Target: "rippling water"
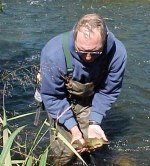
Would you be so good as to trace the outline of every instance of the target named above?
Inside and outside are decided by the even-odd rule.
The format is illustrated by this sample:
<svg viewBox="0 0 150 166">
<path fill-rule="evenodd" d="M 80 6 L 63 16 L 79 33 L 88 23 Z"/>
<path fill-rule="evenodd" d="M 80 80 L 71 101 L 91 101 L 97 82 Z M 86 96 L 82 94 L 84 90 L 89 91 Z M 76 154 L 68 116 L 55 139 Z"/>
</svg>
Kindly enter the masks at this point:
<svg viewBox="0 0 150 166">
<path fill-rule="evenodd" d="M 40 52 L 42 48 L 49 39 L 59 33 L 70 30 L 81 15 L 91 12 L 102 14 L 106 21 L 110 30 L 125 44 L 128 54 L 128 62 L 125 75 L 122 93 L 105 120 L 104 120 L 103 125 L 110 141 L 111 142 L 107 149 L 101 151 L 101 165 L 107 166 L 113 163 L 123 163 L 123 159 L 128 161 L 132 160 L 138 166 L 150 166 L 150 81 L 150 28 L 150 0 L 119 0 L 80 0 L 76 1 L 70 0 L 7 0 L 2 0 L 4 13 L 0 13 L 0 71 L 2 74 L 4 70 L 12 71 L 19 68 L 22 64 L 27 65 L 37 64 L 39 62 Z M 13 90 L 11 90 L 12 97 L 6 97 L 6 108 L 9 114 L 21 114 L 26 112 L 30 112 L 34 110 L 33 104 L 33 86 L 23 89 L 16 83 L 11 80 L 9 80 L 13 86 Z M 33 117 L 28 119 L 15 122 L 15 125 L 20 125 L 28 123 L 32 126 Z"/>
</svg>

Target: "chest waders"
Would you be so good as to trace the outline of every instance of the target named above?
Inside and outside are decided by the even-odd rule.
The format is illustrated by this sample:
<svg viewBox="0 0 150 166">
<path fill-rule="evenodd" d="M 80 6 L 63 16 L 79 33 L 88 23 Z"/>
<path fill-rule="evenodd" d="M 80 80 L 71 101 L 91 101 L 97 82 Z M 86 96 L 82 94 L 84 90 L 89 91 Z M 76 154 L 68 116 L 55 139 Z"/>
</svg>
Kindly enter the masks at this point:
<svg viewBox="0 0 150 166">
<path fill-rule="evenodd" d="M 72 59 L 71 61 L 72 56 L 68 48 L 69 48 L 68 43 L 68 33 L 64 33 L 63 35 L 62 33 L 62 41 L 63 49 L 65 57 L 67 70 L 67 75 L 63 77 L 65 84 L 67 94 L 66 94 L 69 101 L 72 105 L 72 109 L 74 114 L 74 117 L 76 120 L 80 129 L 85 137 L 87 137 L 87 131 L 89 124 L 89 117 L 92 98 L 94 90 L 94 86 L 93 82 L 89 83 L 83 84 L 79 82 L 72 80 L 72 75 L 73 71 L 72 66 Z M 57 166 L 62 166 L 66 165 L 71 166 L 70 162 L 75 159 L 75 155 L 74 154 L 59 138 L 55 139 L 56 137 L 53 135 L 50 136 L 51 147 L 54 165 Z M 62 125 L 58 123 L 57 125 L 57 129 L 70 143 L 71 141 L 71 133 Z M 55 126 L 55 124 L 54 120 L 50 118 L 51 123 L 52 121 L 53 126 Z"/>
<path fill-rule="evenodd" d="M 73 105 L 72 108 L 74 115 L 75 120 L 76 118 L 77 124 L 82 133 L 84 138 L 88 138 L 89 117 L 91 110 L 91 106 L 92 100 L 94 93 L 94 91 L 97 86 L 104 78 L 108 69 L 108 59 L 104 59 L 102 65 L 104 66 L 100 74 L 98 81 L 95 81 L 88 83 L 83 84 L 72 79 L 72 74 L 73 72 L 71 60 L 72 56 L 68 48 L 69 48 L 68 43 L 68 33 L 64 33 L 63 35 L 62 33 L 62 43 L 66 62 L 67 70 L 67 75 L 63 76 L 65 83 L 67 94 L 66 93 L 69 102 Z M 50 139 L 51 144 L 51 148 L 54 158 L 53 162 L 55 166 L 64 166 L 66 165 L 71 166 L 70 162 L 75 159 L 75 156 L 73 152 L 58 138 L 56 138 L 56 136 L 51 134 Z M 57 129 L 70 143 L 71 141 L 71 133 L 62 125 L 58 123 L 57 124 Z M 55 128 L 55 122 L 54 120 L 50 118 L 51 123 Z"/>
<path fill-rule="evenodd" d="M 81 132 L 84 133 L 84 137 L 87 137 L 87 131 L 88 127 L 90 110 L 91 104 L 91 97 L 93 93 L 94 86 L 92 82 L 90 83 L 83 84 L 79 82 L 72 80 L 72 74 L 73 72 L 71 60 L 72 56 L 68 48 L 68 33 L 64 33 L 63 35 L 62 33 L 62 41 L 63 49 L 65 57 L 67 70 L 67 75 L 63 77 L 65 83 L 66 89 L 67 94 L 66 94 L 68 99 L 72 105 L 72 109 L 74 113 L 74 116 L 78 123 L 79 128 L 83 131 Z M 58 138 L 57 139 L 55 135 L 51 135 L 50 137 L 51 147 L 51 151 L 53 158 L 53 164 L 56 166 L 70 166 L 70 164 L 75 158 L 75 156 L 73 152 Z M 71 142 L 71 133 L 62 125 L 58 123 L 57 124 L 57 130 L 69 141 L 67 142 Z M 55 128 L 55 122 L 49 115 L 50 121 L 50 122 Z"/>
</svg>

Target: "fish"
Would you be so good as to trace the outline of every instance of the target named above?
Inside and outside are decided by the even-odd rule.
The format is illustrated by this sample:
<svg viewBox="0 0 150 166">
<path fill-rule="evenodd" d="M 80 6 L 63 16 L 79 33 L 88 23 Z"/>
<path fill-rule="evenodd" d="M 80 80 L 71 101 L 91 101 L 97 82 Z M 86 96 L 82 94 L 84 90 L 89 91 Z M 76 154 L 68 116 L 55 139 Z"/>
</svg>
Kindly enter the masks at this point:
<svg viewBox="0 0 150 166">
<path fill-rule="evenodd" d="M 97 145 L 101 145 L 101 146 L 105 144 L 109 144 L 109 141 L 106 141 L 102 138 L 98 139 L 100 138 L 85 138 L 85 142 L 83 145 L 79 140 L 75 140 L 72 144 L 72 145 L 76 150 L 80 150 L 84 148 L 88 148 L 88 150 L 92 150 L 96 148 L 93 148 Z"/>
<path fill-rule="evenodd" d="M 96 145 L 101 145 L 101 146 L 105 144 L 109 144 L 109 141 L 105 141 L 103 138 L 97 139 L 99 138 L 88 138 L 86 141 L 86 142 L 88 149 L 92 150 L 92 148 L 93 150 Z"/>
</svg>

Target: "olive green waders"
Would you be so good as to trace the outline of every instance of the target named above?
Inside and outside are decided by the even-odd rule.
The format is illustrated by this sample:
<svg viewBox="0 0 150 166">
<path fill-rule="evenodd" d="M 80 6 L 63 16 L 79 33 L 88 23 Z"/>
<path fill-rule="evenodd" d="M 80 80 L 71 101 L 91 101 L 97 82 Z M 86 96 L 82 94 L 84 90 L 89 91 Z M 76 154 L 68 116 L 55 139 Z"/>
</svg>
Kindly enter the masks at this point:
<svg viewBox="0 0 150 166">
<path fill-rule="evenodd" d="M 91 105 L 93 91 L 94 85 L 93 87 L 93 83 L 82 84 L 71 79 L 66 84 L 66 86 L 68 91 L 71 97 L 71 100 L 72 101 L 74 102 L 72 108 L 74 115 L 75 118 L 78 124 L 78 126 L 82 133 L 84 138 L 87 138 L 89 122 L 89 118 Z M 58 137 L 56 140 L 54 135 L 52 135 L 50 136 L 51 148 L 52 152 L 54 157 L 53 160 L 55 166 L 58 166 L 71 165 L 69 164 L 74 157 L 75 155 Z M 58 132 L 60 132 L 70 143 L 72 138 L 71 135 L 71 134 L 65 127 L 58 123 L 57 126 Z M 74 97 L 71 96 L 76 96 Z"/>
<path fill-rule="evenodd" d="M 106 56 L 102 57 L 103 59 L 101 64 L 102 68 L 99 75 L 99 78 L 90 83 L 82 84 L 76 81 L 74 81 L 68 77 L 64 76 L 64 79 L 66 83 L 66 88 L 68 92 L 69 96 L 68 99 L 70 99 L 70 104 L 73 104 L 72 108 L 74 115 L 74 116 L 78 123 L 78 125 L 83 134 L 83 137 L 87 137 L 89 122 L 89 117 L 91 105 L 93 94 L 94 89 L 98 86 L 100 87 L 100 84 L 102 80 L 106 77 L 108 69 L 109 63 L 111 61 L 113 53 L 111 50 L 110 53 Z M 55 139 L 55 136 L 51 134 L 50 138 L 51 142 L 51 148 L 54 154 L 54 161 L 56 166 L 66 165 L 71 159 L 74 155 L 72 151 L 60 140 L 59 139 Z M 69 75 L 73 73 L 72 63 L 71 58 L 72 56 L 68 48 L 69 48 L 68 39 L 69 33 L 68 32 L 62 34 L 62 45 L 65 57 L 67 70 L 67 76 L 71 76 Z M 37 84 L 35 94 L 34 96 L 37 102 L 37 111 L 34 123 L 37 127 L 40 114 L 40 110 L 45 108 L 42 100 L 40 92 L 41 82 L 41 77 L 40 70 L 37 76 Z M 61 134 L 70 142 L 71 142 L 71 135 L 69 131 L 63 126 L 60 124 L 57 125 L 58 129 Z M 50 118 L 50 123 L 54 125 L 54 120 Z"/>
</svg>

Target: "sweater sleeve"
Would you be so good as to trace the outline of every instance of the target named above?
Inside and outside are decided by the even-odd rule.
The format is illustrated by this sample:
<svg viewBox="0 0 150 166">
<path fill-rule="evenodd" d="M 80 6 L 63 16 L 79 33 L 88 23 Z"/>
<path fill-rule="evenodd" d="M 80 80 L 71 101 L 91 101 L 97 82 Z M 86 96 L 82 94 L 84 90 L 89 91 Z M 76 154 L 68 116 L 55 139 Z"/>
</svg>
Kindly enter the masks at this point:
<svg viewBox="0 0 150 166">
<path fill-rule="evenodd" d="M 47 111 L 53 119 L 57 119 L 59 115 L 61 117 L 58 119 L 59 124 L 60 123 L 63 124 L 66 128 L 70 130 L 71 128 L 77 124 L 74 118 L 72 110 L 68 101 L 67 100 L 65 93 L 64 81 L 62 77 L 62 74 L 65 67 L 61 64 L 63 64 L 61 56 L 59 57 L 59 61 L 56 57 L 62 54 L 62 51 L 55 52 L 55 53 L 49 50 L 44 49 L 42 52 L 41 57 L 41 61 L 40 65 L 42 78 L 41 89 L 41 94 L 44 105 Z M 61 113 L 63 115 L 61 116 L 60 115 Z M 54 56 L 49 56 L 52 55 Z"/>
<path fill-rule="evenodd" d="M 110 65 L 110 69 L 106 79 L 101 89 L 97 90 L 94 96 L 92 103 L 92 108 L 89 120 L 95 121 L 99 123 L 101 123 L 101 122 L 103 118 L 106 114 L 106 111 L 110 110 L 112 105 L 116 100 L 121 90 L 122 84 L 127 58 L 126 50 L 122 47 L 123 50 L 117 52 L 119 52 L 116 59 L 115 57 L 113 61 Z"/>
</svg>

